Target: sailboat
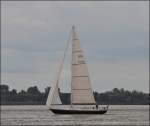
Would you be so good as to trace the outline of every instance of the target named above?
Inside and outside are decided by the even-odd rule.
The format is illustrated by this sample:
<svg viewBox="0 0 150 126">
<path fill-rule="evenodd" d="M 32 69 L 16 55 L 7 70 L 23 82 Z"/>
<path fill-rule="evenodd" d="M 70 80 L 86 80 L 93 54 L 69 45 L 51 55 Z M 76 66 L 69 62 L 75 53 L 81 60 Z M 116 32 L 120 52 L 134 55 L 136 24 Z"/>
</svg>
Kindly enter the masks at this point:
<svg viewBox="0 0 150 126">
<path fill-rule="evenodd" d="M 61 108 L 62 105 L 61 100 L 59 94 L 59 81 L 62 69 L 63 69 L 63 65 L 67 49 L 70 42 L 67 43 L 66 46 L 60 67 L 58 72 L 56 81 L 51 88 L 48 96 L 46 104 L 51 111 L 56 114 L 102 114 L 106 113 L 108 109 L 108 104 L 107 106 L 99 107 L 96 103 L 93 93 L 89 76 L 88 70 L 83 51 L 80 45 L 80 41 L 75 30 L 75 26 L 72 26 L 71 33 L 72 50 L 72 54 L 71 73 L 71 104 L 67 107 Z"/>
</svg>

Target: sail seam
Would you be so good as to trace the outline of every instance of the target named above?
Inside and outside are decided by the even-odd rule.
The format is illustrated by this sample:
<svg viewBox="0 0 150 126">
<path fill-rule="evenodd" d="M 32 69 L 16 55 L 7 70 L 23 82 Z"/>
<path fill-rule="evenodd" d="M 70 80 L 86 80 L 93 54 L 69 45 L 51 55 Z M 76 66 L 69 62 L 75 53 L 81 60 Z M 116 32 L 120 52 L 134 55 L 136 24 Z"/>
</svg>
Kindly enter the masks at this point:
<svg viewBox="0 0 150 126">
<path fill-rule="evenodd" d="M 82 52 L 82 50 L 76 50 L 74 51 L 73 52 L 73 53 Z"/>
<path fill-rule="evenodd" d="M 74 65 L 78 65 L 85 64 L 87 63 L 81 63 L 77 64 L 71 64 Z"/>
<path fill-rule="evenodd" d="M 74 77 L 89 77 L 87 76 L 71 76 Z"/>
</svg>

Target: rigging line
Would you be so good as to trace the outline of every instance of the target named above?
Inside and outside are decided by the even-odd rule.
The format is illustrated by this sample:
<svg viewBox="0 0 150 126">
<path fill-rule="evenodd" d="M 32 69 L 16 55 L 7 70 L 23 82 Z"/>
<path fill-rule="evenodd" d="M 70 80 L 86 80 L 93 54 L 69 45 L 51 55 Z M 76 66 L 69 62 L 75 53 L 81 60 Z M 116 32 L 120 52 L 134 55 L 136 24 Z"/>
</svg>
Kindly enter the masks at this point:
<svg viewBox="0 0 150 126">
<path fill-rule="evenodd" d="M 64 53 L 62 58 L 61 63 L 58 70 L 56 77 L 56 82 L 54 86 L 54 90 L 57 90 L 59 96 L 58 88 L 59 81 L 61 73 L 63 66 L 63 65 L 65 58 L 66 54 L 69 44 L 71 37 L 71 30 L 69 33 L 69 37 L 65 45 Z M 54 93 L 50 94 L 52 95 L 52 100 L 54 97 Z M 59 98 L 60 98 L 61 97 L 59 97 Z"/>
<path fill-rule="evenodd" d="M 73 99 L 72 88 L 73 88 L 72 81 L 73 80 L 72 77 L 72 71 L 73 57 L 73 49 L 74 43 L 73 42 L 74 38 L 75 34 L 74 36 L 75 32 L 75 28 L 76 27 L 72 26 L 71 34 L 72 32 L 71 36 L 72 34 L 72 52 L 71 57 L 72 55 L 71 64 L 71 89 L 70 98 L 70 102 L 71 108 L 73 108 L 73 104 L 71 103 L 73 103 Z"/>
<path fill-rule="evenodd" d="M 71 78 L 70 73 L 70 69 L 69 71 L 70 65 L 70 56 L 71 58 L 70 53 L 67 52 L 70 52 L 70 43 L 68 46 L 68 49 L 66 53 L 66 59 L 65 57 L 63 68 L 62 73 L 64 76 L 63 81 L 64 79 L 64 82 L 68 87 L 70 83 L 70 76 Z M 68 65 L 68 63 L 69 63 L 69 64 Z"/>
<path fill-rule="evenodd" d="M 71 30 L 69 33 L 69 37 L 66 43 L 66 44 L 63 57 L 61 62 L 60 67 L 58 72 L 57 81 L 57 85 L 58 87 L 60 77 L 62 70 L 64 62 L 66 55 L 67 49 L 68 51 L 69 44 L 71 37 Z"/>
</svg>

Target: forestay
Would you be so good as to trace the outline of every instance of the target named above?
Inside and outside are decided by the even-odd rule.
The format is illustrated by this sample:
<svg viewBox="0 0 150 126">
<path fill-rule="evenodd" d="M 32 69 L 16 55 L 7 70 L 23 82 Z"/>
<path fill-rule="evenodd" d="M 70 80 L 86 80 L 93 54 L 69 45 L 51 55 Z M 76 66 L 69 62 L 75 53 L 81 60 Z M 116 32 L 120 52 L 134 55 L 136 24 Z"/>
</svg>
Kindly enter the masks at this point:
<svg viewBox="0 0 150 126">
<path fill-rule="evenodd" d="M 69 33 L 69 38 L 66 44 L 63 57 L 62 58 L 61 64 L 60 65 L 60 69 L 59 67 L 56 80 L 55 84 L 54 82 L 50 90 L 47 100 L 46 104 L 50 109 L 51 105 L 62 104 L 59 94 L 59 84 L 60 78 L 62 71 L 64 63 L 65 58 L 66 56 L 66 52 L 67 52 L 70 40 L 71 37 Z"/>
</svg>

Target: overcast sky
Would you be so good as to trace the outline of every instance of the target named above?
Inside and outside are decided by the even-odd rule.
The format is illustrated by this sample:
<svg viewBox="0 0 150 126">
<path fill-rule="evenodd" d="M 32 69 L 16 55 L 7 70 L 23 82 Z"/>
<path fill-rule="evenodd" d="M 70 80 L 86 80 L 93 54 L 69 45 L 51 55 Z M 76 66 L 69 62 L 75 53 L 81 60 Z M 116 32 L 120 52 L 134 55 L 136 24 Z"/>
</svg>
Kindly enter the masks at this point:
<svg viewBox="0 0 150 126">
<path fill-rule="evenodd" d="M 133 2 L 125 1 L 122 2 L 118 1 L 107 1 L 83 2 L 79 1 L 71 2 L 50 1 L 28 2 L 6 2 L 2 1 L 1 16 L 2 43 L 1 47 L 2 57 L 2 84 L 8 84 L 12 90 L 13 87 L 19 91 L 22 89 L 26 90 L 30 86 L 37 85 L 42 92 L 45 88 L 54 82 L 60 59 L 62 57 L 65 44 L 68 38 L 69 32 L 73 24 L 76 26 L 76 30 L 80 38 L 82 47 L 84 50 L 86 58 L 88 63 L 89 71 L 93 89 L 100 92 L 108 91 L 116 87 L 131 90 L 135 89 L 141 91 L 148 92 L 149 88 L 149 70 L 148 72 L 149 64 L 148 54 L 149 48 L 149 18 L 148 1 L 143 2 L 141 1 L 131 1 Z M 71 88 L 65 84 L 61 87 L 63 91 L 67 91 Z"/>
</svg>

